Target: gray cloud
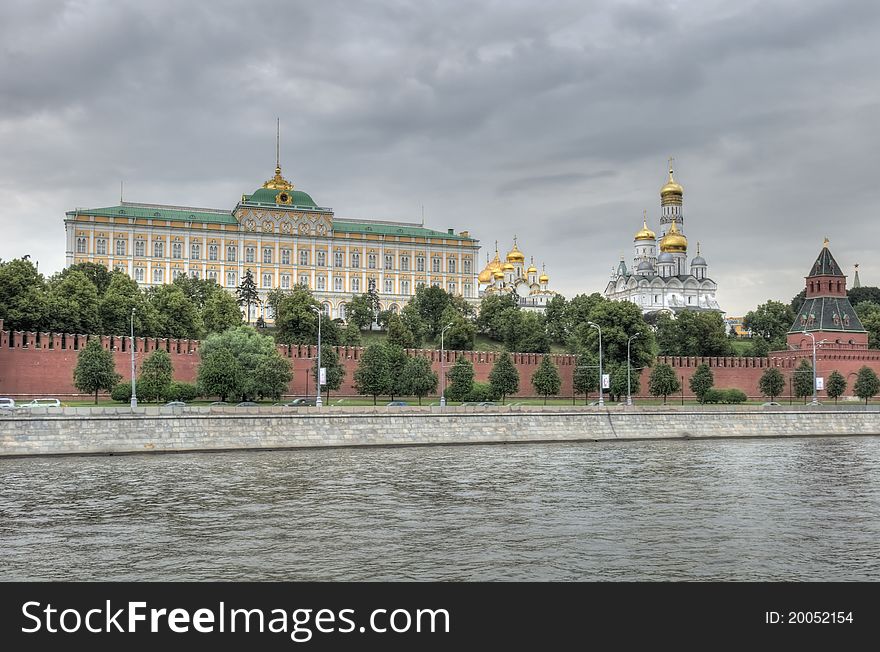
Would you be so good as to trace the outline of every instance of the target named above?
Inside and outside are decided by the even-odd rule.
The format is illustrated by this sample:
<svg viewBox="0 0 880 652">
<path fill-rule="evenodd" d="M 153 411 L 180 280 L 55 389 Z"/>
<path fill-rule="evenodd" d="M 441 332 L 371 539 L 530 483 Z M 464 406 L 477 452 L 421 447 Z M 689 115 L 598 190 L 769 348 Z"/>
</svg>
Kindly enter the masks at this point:
<svg viewBox="0 0 880 652">
<path fill-rule="evenodd" d="M 0 258 L 31 254 L 49 272 L 64 264 L 63 214 L 72 207 L 110 205 L 117 200 L 121 178 L 130 200 L 229 208 L 273 173 L 275 115 L 282 118 L 282 161 L 288 177 L 342 217 L 417 219 L 423 204 L 429 227 L 469 229 L 489 248 L 495 239 L 508 248 L 515 232 L 525 253 L 547 263 L 552 285 L 567 295 L 601 290 L 621 252 L 627 257 L 644 208 L 656 226 L 667 155 L 675 155 L 677 176 L 685 188 L 686 233 L 692 242 L 700 241 L 726 310 L 739 315 L 767 298 L 788 299 L 801 288 L 804 274 L 827 234 L 837 259 L 848 272 L 859 261 L 863 283 L 880 283 L 880 269 L 872 262 L 880 162 L 880 87 L 875 83 L 880 5 L 863 2 L 547 2 L 210 2 L 20 2 L 0 4 L 0 203 L 6 235 L 0 243 Z"/>
</svg>

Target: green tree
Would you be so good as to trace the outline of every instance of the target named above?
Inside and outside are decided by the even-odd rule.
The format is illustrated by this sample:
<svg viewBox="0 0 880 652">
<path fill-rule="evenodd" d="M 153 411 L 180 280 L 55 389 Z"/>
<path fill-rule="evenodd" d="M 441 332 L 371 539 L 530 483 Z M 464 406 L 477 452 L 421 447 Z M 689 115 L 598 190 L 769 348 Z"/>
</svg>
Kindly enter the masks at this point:
<svg viewBox="0 0 880 652">
<path fill-rule="evenodd" d="M 514 394 L 519 390 L 519 374 L 509 352 L 506 351 L 501 353 L 499 357 L 493 366 L 489 376 L 489 382 L 494 393 L 501 397 L 502 404 L 504 404 L 506 396 Z"/>
<path fill-rule="evenodd" d="M 394 401 L 394 396 L 398 396 L 405 393 L 402 377 L 408 358 L 403 348 L 394 344 L 390 344 L 386 342 L 383 346 L 385 352 L 389 377 L 389 384 L 387 393 L 389 394 L 390 400 Z"/>
<path fill-rule="evenodd" d="M 412 348 L 418 348 L 422 346 L 424 342 L 427 330 L 427 326 L 418 313 L 409 303 L 401 311 L 400 316 L 403 323 L 413 335 L 413 344 Z"/>
<path fill-rule="evenodd" d="M 763 373 L 759 380 L 759 390 L 761 394 L 770 398 L 771 402 L 784 391 L 785 380 L 781 371 L 774 367 L 769 367 Z"/>
<path fill-rule="evenodd" d="M 570 300 L 565 308 L 564 319 L 564 327 L 568 348 L 572 351 L 578 350 L 578 343 L 583 344 L 586 322 L 595 320 L 592 315 L 594 309 L 598 306 L 604 304 L 607 300 L 598 293 L 577 295 Z"/>
<path fill-rule="evenodd" d="M 519 314 L 520 310 L 516 296 L 512 294 L 488 294 L 482 298 L 476 323 L 477 331 L 496 341 L 504 341 L 507 324 Z"/>
<path fill-rule="evenodd" d="M 767 340 L 760 336 L 756 336 L 752 338 L 750 350 L 751 357 L 767 357 L 770 351 L 770 345 Z"/>
<path fill-rule="evenodd" d="M 562 345 L 566 343 L 568 338 L 565 315 L 566 315 L 567 305 L 566 299 L 561 295 L 558 294 L 553 296 L 546 306 L 545 313 L 546 333 L 552 342 Z"/>
<path fill-rule="evenodd" d="M 880 393 L 880 379 L 872 369 L 866 366 L 862 366 L 858 372 L 854 387 L 854 391 L 857 397 L 864 399 L 866 406 L 869 399 Z"/>
<path fill-rule="evenodd" d="M 476 331 L 474 323 L 463 315 L 450 304 L 443 313 L 444 325 L 451 324 L 444 334 L 443 343 L 445 348 L 451 350 L 473 350 Z M 438 333 L 436 340 L 438 346 L 440 343 L 440 337 Z"/>
<path fill-rule="evenodd" d="M 538 367 L 533 374 L 531 378 L 531 383 L 537 394 L 544 397 L 544 403 L 546 406 L 547 397 L 551 395 L 556 395 L 560 392 L 561 380 L 557 367 L 551 360 L 549 355 L 544 355 Z"/>
<path fill-rule="evenodd" d="M 847 385 L 846 378 L 836 370 L 835 370 L 830 373 L 825 386 L 826 392 L 828 397 L 834 400 L 836 405 L 839 398 L 845 393 Z"/>
<path fill-rule="evenodd" d="M 376 316 L 376 309 L 377 305 L 374 301 L 373 296 L 368 293 L 358 295 L 353 295 L 346 307 L 346 318 L 348 322 L 356 324 L 362 331 L 371 328 Z"/>
<path fill-rule="evenodd" d="M 247 324 L 250 325 L 251 306 L 260 304 L 259 294 L 254 280 L 252 271 L 247 269 L 240 285 L 237 287 L 236 294 L 238 305 L 246 307 Z"/>
<path fill-rule="evenodd" d="M 450 305 L 463 316 L 467 316 L 469 308 L 464 304 L 455 301 L 453 296 L 439 287 L 433 286 L 419 286 L 410 301 L 404 309 L 416 313 L 425 325 L 425 334 L 432 338 L 438 338 L 441 329 L 450 321 L 443 321 L 445 309 Z M 412 324 L 408 324 L 412 330 Z"/>
<path fill-rule="evenodd" d="M 868 333 L 868 346 L 872 349 L 880 348 L 880 304 L 870 300 L 865 300 L 855 306 L 855 310 L 861 322 L 863 327 Z"/>
<path fill-rule="evenodd" d="M 358 326 L 352 322 L 348 322 L 342 332 L 342 344 L 346 346 L 360 346 L 362 342 L 360 330 Z"/>
<path fill-rule="evenodd" d="M 678 392 L 681 388 L 680 382 L 673 368 L 669 365 L 664 363 L 659 363 L 652 371 L 649 378 L 649 391 L 651 395 L 657 397 L 662 396 L 664 405 L 666 404 L 668 395 Z"/>
<path fill-rule="evenodd" d="M 855 307 L 863 302 L 868 301 L 880 305 L 880 288 L 871 286 L 861 286 L 859 287 L 851 287 L 847 292 L 848 297 L 852 305 Z"/>
<path fill-rule="evenodd" d="M 210 298 L 217 294 L 221 293 L 231 297 L 232 296 L 212 279 L 198 279 L 183 275 L 179 275 L 173 280 L 172 285 L 180 289 L 191 303 L 196 306 L 197 310 L 203 311 Z"/>
<path fill-rule="evenodd" d="M 608 391 L 610 399 L 620 401 L 627 395 L 627 368 L 625 364 L 614 363 L 609 367 L 602 370 L 610 375 L 610 386 Z M 640 390 L 640 375 L 638 370 L 632 369 L 628 379 L 631 386 L 630 394 L 638 394 Z"/>
<path fill-rule="evenodd" d="M 322 340 L 321 353 L 321 366 L 325 368 L 326 372 L 325 377 L 326 381 L 323 386 L 326 393 L 326 402 L 329 403 L 330 395 L 330 391 L 338 391 L 346 375 L 346 370 L 344 365 L 340 363 L 339 357 L 335 347 L 326 345 Z M 317 387 L 318 377 L 317 357 L 313 366 L 313 378 Z"/>
<path fill-rule="evenodd" d="M 201 315 L 205 332 L 209 334 L 221 332 L 242 325 L 242 314 L 237 302 L 231 294 L 225 291 L 214 292 L 214 293 L 207 297 Z"/>
<path fill-rule="evenodd" d="M 158 315 L 159 331 L 165 337 L 197 339 L 201 338 L 204 329 L 201 316 L 197 307 L 186 295 L 180 287 L 173 284 L 165 284 L 150 289 L 147 294 L 148 300 Z"/>
<path fill-rule="evenodd" d="M 640 308 L 633 303 L 626 301 L 612 301 L 590 295 L 585 298 L 577 297 L 569 304 L 579 308 L 585 305 L 591 305 L 591 310 L 587 320 L 573 324 L 573 334 L 568 343 L 573 352 L 591 355 L 598 355 L 598 331 L 587 322 L 592 321 L 600 326 L 602 334 L 603 363 L 610 366 L 614 363 L 626 365 L 627 359 L 627 340 L 637 332 L 641 335 L 631 341 L 630 359 L 634 369 L 649 366 L 654 362 L 655 341 L 653 332 L 644 319 Z"/>
<path fill-rule="evenodd" d="M 791 306 L 774 300 L 770 300 L 746 314 L 743 321 L 744 328 L 751 330 L 753 337 L 759 336 L 764 338 L 774 349 L 785 348 L 786 335 L 793 323 L 796 315 Z"/>
<path fill-rule="evenodd" d="M 98 311 L 98 294 L 94 284 L 80 271 L 75 270 L 53 278 L 49 285 L 48 300 L 49 328 L 55 332 L 83 333 L 94 334 L 100 331 L 100 319 Z"/>
<path fill-rule="evenodd" d="M 793 386 L 795 396 L 804 398 L 804 403 L 806 403 L 806 397 L 813 395 L 813 367 L 806 359 L 802 359 L 794 373 Z"/>
<path fill-rule="evenodd" d="M 36 269 L 33 263 L 26 259 L 15 259 L 7 262 L 0 261 L 0 319 L 4 319 L 4 328 L 11 330 L 36 331 L 49 329 L 49 318 L 46 285 L 44 278 Z"/>
<path fill-rule="evenodd" d="M 115 371 L 113 355 L 110 351 L 104 349 L 97 339 L 91 339 L 84 348 L 80 350 L 73 377 L 75 387 L 85 393 L 94 393 L 96 405 L 98 401 L 98 394 L 100 390 L 111 391 L 122 378 Z"/>
<path fill-rule="evenodd" d="M 415 336 L 400 316 L 392 313 L 387 318 L 387 342 L 405 348 L 414 348 L 415 344 Z"/>
<path fill-rule="evenodd" d="M 417 397 L 420 406 L 422 398 L 436 391 L 438 382 L 437 375 L 433 373 L 430 362 L 427 358 L 420 356 L 416 356 L 408 359 L 404 368 L 402 378 L 402 384 L 404 394 Z"/>
<path fill-rule="evenodd" d="M 169 354 L 163 350 L 155 350 L 146 357 L 142 365 L 140 377 L 138 378 L 136 388 L 138 393 L 146 401 L 155 400 L 157 403 L 166 398 L 173 378 L 173 368 Z"/>
<path fill-rule="evenodd" d="M 61 271 L 58 276 L 62 279 L 68 274 L 75 272 L 81 272 L 95 286 L 97 294 L 101 296 L 105 293 L 111 282 L 113 273 L 104 265 L 91 262 L 83 262 L 74 264 Z"/>
<path fill-rule="evenodd" d="M 201 344 L 199 351 L 201 360 L 198 373 L 200 392 L 204 396 L 237 397 L 240 401 L 252 400 L 260 396 L 279 397 L 287 390 L 290 379 L 290 361 L 279 353 L 272 336 L 259 334 L 253 327 L 242 325 L 207 337 Z"/>
<path fill-rule="evenodd" d="M 463 356 L 459 356 L 447 374 L 448 382 L 446 389 L 446 399 L 453 401 L 461 401 L 465 400 L 472 390 L 474 379 L 474 369 L 472 363 Z"/>
<path fill-rule="evenodd" d="M 367 347 L 362 354 L 353 376 L 355 386 L 358 392 L 363 395 L 372 395 L 375 406 L 379 395 L 390 393 L 392 384 L 385 347 L 380 344 L 374 344 Z"/>
<path fill-rule="evenodd" d="M 697 397 L 700 403 L 704 403 L 704 397 L 706 392 L 714 387 L 714 376 L 708 365 L 704 363 L 699 365 L 695 370 L 689 381 L 689 386 L 691 390 Z"/>
<path fill-rule="evenodd" d="M 134 330 L 136 336 L 159 336 L 159 317 L 153 305 L 147 302 L 145 294 L 139 289 L 137 283 L 121 272 L 113 272 L 109 285 L 99 300 L 99 312 L 101 319 L 101 331 L 106 334 L 129 334 L 131 326 L 132 309 L 135 309 L 134 320 Z"/>
<path fill-rule="evenodd" d="M 730 355 L 731 349 L 729 340 L 726 334 L 724 322 L 721 313 L 713 311 L 681 311 L 674 320 L 664 313 L 657 318 L 657 338 L 660 355 L 677 356 L 723 356 Z"/>
<path fill-rule="evenodd" d="M 527 353 L 550 353 L 550 340 L 547 335 L 544 316 L 533 312 L 517 310 L 508 312 L 506 322 L 501 328 L 503 342 L 509 351 Z"/>
<path fill-rule="evenodd" d="M 235 396 L 242 384 L 242 369 L 235 357 L 229 349 L 224 347 L 216 347 L 202 357 L 198 369 L 198 384 L 200 393 L 204 396 L 217 396 L 222 401 L 226 401 L 227 397 Z"/>
<path fill-rule="evenodd" d="M 317 311 L 320 307 L 319 302 L 315 300 L 308 288 L 303 285 L 297 284 L 290 291 L 276 290 L 269 293 L 267 301 L 275 316 L 276 339 L 281 343 L 288 344 L 311 344 L 317 342 L 317 330 L 318 320 Z M 323 340 L 323 327 L 326 322 L 322 322 L 322 342 Z"/>
<path fill-rule="evenodd" d="M 806 289 L 803 289 L 796 295 L 792 299 L 789 305 L 792 311 L 792 314 L 796 316 L 799 312 L 806 298 Z"/>
<path fill-rule="evenodd" d="M 577 359 L 577 364 L 573 376 L 573 389 L 576 394 L 584 393 L 586 405 L 590 391 L 597 391 L 599 386 L 598 367 L 597 359 L 588 355 L 580 355 Z"/>
</svg>

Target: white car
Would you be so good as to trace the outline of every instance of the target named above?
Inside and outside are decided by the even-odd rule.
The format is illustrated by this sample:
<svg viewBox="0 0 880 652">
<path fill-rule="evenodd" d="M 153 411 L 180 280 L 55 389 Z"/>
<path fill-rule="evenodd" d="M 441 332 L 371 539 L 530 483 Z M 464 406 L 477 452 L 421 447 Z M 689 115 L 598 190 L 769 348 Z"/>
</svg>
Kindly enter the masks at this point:
<svg viewBox="0 0 880 652">
<path fill-rule="evenodd" d="M 14 409 L 16 406 L 14 399 L 6 397 L 0 397 L 0 409 Z"/>
<path fill-rule="evenodd" d="M 30 402 L 18 405 L 17 407 L 26 409 L 37 408 L 61 407 L 61 403 L 59 399 L 55 398 L 34 398 Z"/>
</svg>

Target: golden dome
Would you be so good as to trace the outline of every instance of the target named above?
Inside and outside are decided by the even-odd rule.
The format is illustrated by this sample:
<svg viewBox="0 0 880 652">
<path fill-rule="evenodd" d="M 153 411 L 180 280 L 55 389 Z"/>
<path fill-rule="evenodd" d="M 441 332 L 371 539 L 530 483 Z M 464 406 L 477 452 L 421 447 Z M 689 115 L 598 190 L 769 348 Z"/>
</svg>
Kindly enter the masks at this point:
<svg viewBox="0 0 880 652">
<path fill-rule="evenodd" d="M 681 204 L 682 200 L 683 190 L 682 186 L 674 180 L 672 162 L 672 158 L 669 159 L 669 178 L 666 184 L 661 189 L 660 193 L 661 199 L 661 203 L 670 203 Z"/>
<path fill-rule="evenodd" d="M 514 235 L 514 245 L 510 252 L 507 255 L 506 260 L 510 263 L 524 263 L 524 254 L 518 249 L 517 244 L 517 239 Z"/>
<path fill-rule="evenodd" d="M 649 240 L 653 241 L 656 240 L 656 234 L 651 230 L 647 227 L 646 218 L 643 222 L 643 228 L 636 233 L 633 239 L 637 241 L 645 240 Z"/>
<path fill-rule="evenodd" d="M 661 252 L 687 252 L 687 239 L 678 229 L 675 221 L 673 220 L 672 225 L 666 235 L 661 238 L 660 245 Z"/>
<path fill-rule="evenodd" d="M 510 262 L 505 262 L 502 268 L 505 271 L 514 271 L 515 269 L 514 265 Z"/>
<path fill-rule="evenodd" d="M 500 269 L 495 271 L 494 271 L 493 275 L 495 279 L 503 279 L 504 274 L 503 273 Z"/>
<path fill-rule="evenodd" d="M 488 265 L 480 272 L 478 276 L 478 283 L 490 283 L 493 276 L 493 270 L 489 269 Z"/>
<path fill-rule="evenodd" d="M 533 257 L 532 257 L 529 268 L 527 269 L 527 273 L 532 274 L 530 273 L 535 273 L 537 272 L 537 268 L 535 267 Z"/>
<path fill-rule="evenodd" d="M 549 277 L 546 273 L 545 265 L 542 265 L 542 273 L 540 277 L 539 278 L 539 282 L 542 283 L 546 283 L 549 281 Z"/>
</svg>

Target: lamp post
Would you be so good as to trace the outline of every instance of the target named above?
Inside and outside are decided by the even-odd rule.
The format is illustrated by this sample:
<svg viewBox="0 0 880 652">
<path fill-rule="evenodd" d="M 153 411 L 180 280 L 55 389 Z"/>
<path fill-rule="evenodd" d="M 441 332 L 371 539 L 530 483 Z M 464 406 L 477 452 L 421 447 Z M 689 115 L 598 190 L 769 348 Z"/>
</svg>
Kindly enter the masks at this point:
<svg viewBox="0 0 880 652">
<path fill-rule="evenodd" d="M 321 394 L 322 390 L 321 377 L 321 325 L 323 314 L 323 308 L 321 307 L 312 306 L 313 310 L 316 312 L 318 321 L 317 358 L 317 369 L 316 380 L 317 392 L 315 405 L 318 408 L 322 407 L 322 398 Z"/>
<path fill-rule="evenodd" d="M 131 395 L 130 404 L 132 411 L 137 407 L 136 386 L 135 363 L 135 351 L 136 345 L 134 337 L 133 321 L 136 310 L 133 306 L 131 313 L 131 318 L 130 322 L 131 326 L 130 349 L 131 355 Z"/>
<path fill-rule="evenodd" d="M 596 322 L 589 321 L 588 324 L 592 327 L 597 329 L 599 334 L 599 393 L 598 406 L 604 406 L 603 389 L 603 377 L 602 354 L 602 339 L 601 328 Z"/>
<path fill-rule="evenodd" d="M 630 349 L 631 341 L 636 338 L 641 334 L 638 332 L 628 338 L 627 345 L 627 406 L 632 406 L 631 389 L 631 383 L 630 378 L 631 374 Z"/>
<path fill-rule="evenodd" d="M 804 330 L 803 333 L 804 335 L 808 335 L 812 338 L 813 356 L 812 370 L 813 374 L 813 395 L 811 405 L 818 405 L 817 397 L 816 380 L 816 345 L 815 336 L 810 332 Z"/>
<path fill-rule="evenodd" d="M 445 407 L 446 403 L 445 394 L 445 367 L 444 344 L 444 335 L 446 330 L 452 326 L 452 323 L 448 323 L 441 331 L 441 358 L 440 362 L 441 372 L 441 387 L 440 408 Z"/>
</svg>

